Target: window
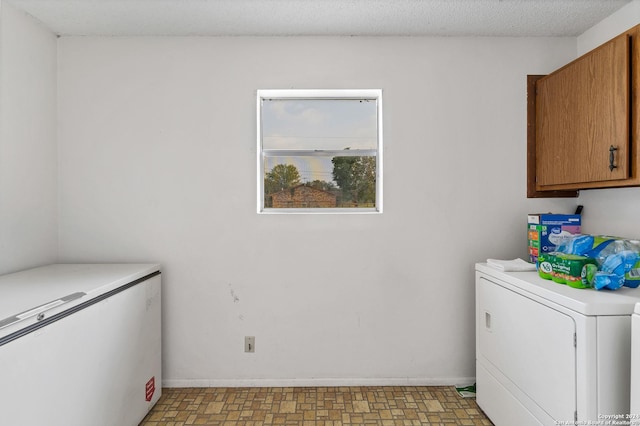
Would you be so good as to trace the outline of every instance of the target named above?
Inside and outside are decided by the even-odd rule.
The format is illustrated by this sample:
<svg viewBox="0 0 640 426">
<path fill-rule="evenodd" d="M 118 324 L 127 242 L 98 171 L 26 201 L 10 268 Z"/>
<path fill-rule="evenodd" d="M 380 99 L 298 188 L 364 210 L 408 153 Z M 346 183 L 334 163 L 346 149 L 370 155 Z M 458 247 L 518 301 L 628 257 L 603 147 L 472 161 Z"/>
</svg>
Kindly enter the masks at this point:
<svg viewBox="0 0 640 426">
<path fill-rule="evenodd" d="M 381 90 L 259 90 L 257 96 L 258 106 L 258 213 L 382 213 L 382 123 Z"/>
</svg>

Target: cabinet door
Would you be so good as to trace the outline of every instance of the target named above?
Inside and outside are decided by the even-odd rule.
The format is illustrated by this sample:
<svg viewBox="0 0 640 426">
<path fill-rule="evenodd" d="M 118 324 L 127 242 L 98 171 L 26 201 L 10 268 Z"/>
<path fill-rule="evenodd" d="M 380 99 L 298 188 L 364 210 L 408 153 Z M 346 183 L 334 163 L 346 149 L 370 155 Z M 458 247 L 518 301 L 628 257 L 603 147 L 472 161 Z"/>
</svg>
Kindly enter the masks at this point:
<svg viewBox="0 0 640 426">
<path fill-rule="evenodd" d="M 537 185 L 541 190 L 546 185 L 554 185 L 599 182 L 626 179 L 630 176 L 629 152 L 630 140 L 630 109 L 631 39 L 628 34 L 623 34 L 537 82 L 536 109 L 536 167 Z"/>
<path fill-rule="evenodd" d="M 574 345 L 575 322 L 571 317 L 481 277 L 477 282 L 477 310 L 476 314 L 477 328 L 477 357 L 480 362 L 489 363 L 504 376 L 502 380 L 512 384 L 527 397 L 520 402 L 531 412 L 543 412 L 552 419 L 560 421 L 573 419 L 576 408 L 576 351 Z"/>
</svg>

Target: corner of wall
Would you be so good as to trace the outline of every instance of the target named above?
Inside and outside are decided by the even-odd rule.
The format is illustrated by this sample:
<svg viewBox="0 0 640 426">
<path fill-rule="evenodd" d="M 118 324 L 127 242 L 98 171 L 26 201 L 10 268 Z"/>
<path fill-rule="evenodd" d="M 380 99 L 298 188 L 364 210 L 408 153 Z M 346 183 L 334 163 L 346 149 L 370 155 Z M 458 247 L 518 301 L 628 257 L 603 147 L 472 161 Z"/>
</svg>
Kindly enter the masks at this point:
<svg viewBox="0 0 640 426">
<path fill-rule="evenodd" d="M 0 207 L 0 234 L 4 236 L 0 242 L 0 274 L 54 262 L 58 260 L 57 167 L 56 72 L 57 44 L 55 34 L 41 23 L 20 9 L 8 2 L 0 0 L 0 192 L 4 200 Z"/>
<path fill-rule="evenodd" d="M 577 56 L 580 56 L 598 46 L 640 23 L 640 0 L 634 0 L 598 23 L 577 37 Z"/>
</svg>

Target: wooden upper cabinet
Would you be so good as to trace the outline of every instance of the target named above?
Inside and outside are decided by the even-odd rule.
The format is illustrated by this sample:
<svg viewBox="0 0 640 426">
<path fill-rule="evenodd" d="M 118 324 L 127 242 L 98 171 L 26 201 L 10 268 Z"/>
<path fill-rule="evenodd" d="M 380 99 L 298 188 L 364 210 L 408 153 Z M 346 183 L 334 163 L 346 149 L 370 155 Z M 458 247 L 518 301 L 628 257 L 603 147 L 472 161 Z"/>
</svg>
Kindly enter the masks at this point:
<svg viewBox="0 0 640 426">
<path fill-rule="evenodd" d="M 535 190 L 540 191 L 630 186 L 640 185 L 637 172 L 638 148 L 637 125 L 639 113 L 635 92 L 640 81 L 638 77 L 638 57 L 640 49 L 637 26 L 556 71 L 536 81 L 535 106 Z"/>
</svg>

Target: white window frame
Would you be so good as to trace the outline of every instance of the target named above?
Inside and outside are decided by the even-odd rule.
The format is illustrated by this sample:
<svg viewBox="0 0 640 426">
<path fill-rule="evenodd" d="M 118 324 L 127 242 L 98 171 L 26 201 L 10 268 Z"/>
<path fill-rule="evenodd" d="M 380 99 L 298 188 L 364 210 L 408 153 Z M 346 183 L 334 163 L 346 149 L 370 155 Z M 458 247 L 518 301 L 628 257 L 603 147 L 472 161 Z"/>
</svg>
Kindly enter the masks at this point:
<svg viewBox="0 0 640 426">
<path fill-rule="evenodd" d="M 383 137 L 382 97 L 382 89 L 337 89 L 333 90 L 321 89 L 287 89 L 265 90 L 257 90 L 257 213 L 263 214 L 381 214 L 383 210 Z M 377 125 L 377 148 L 373 150 L 351 150 L 346 154 L 344 150 L 338 151 L 310 150 L 306 151 L 295 150 L 264 150 L 262 143 L 262 101 L 270 99 L 367 99 L 376 101 Z M 353 156 L 376 156 L 376 206 L 365 208 L 356 207 L 352 208 L 264 208 L 264 180 L 265 176 L 264 163 L 264 157 L 268 155 L 283 156 L 299 155 L 310 156 L 315 155 L 330 155 L 343 156 L 348 155 Z"/>
</svg>

